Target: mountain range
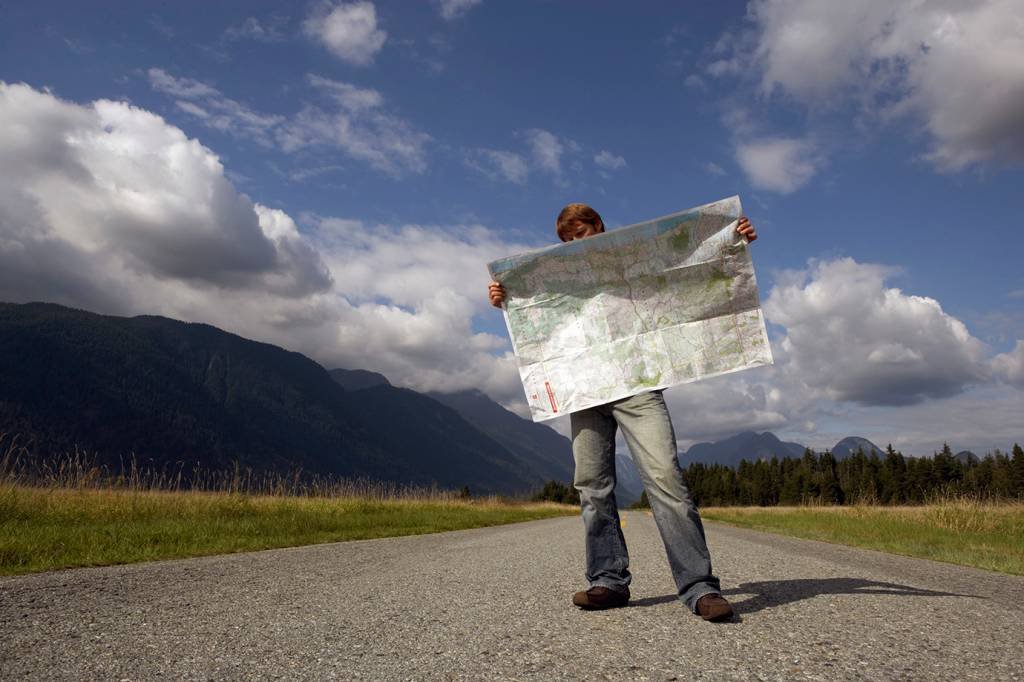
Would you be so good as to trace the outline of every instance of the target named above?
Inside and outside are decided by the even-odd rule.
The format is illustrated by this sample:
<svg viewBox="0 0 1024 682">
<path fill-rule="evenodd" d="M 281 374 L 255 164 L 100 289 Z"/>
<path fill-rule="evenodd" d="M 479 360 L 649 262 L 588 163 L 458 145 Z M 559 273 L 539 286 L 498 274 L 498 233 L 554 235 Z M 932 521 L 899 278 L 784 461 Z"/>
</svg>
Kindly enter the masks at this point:
<svg viewBox="0 0 1024 682">
<path fill-rule="evenodd" d="M 472 492 L 526 493 L 553 479 L 571 485 L 574 465 L 569 440 L 549 427 L 519 417 L 475 389 L 451 393 L 422 393 L 392 385 L 384 375 L 363 369 L 326 369 L 302 354 L 243 338 L 211 326 L 146 315 L 129 318 L 96 314 L 49 303 L 0 304 L 0 432 L 20 434 L 19 442 L 40 455 L 60 455 L 76 448 L 111 466 L 133 453 L 142 465 L 223 469 L 236 462 L 254 469 L 293 470 L 446 487 L 469 486 Z M 774 434 L 747 431 L 716 442 L 697 443 L 679 455 L 683 467 L 695 462 L 735 466 L 741 460 L 803 456 L 804 445 L 779 440 Z M 618 453 L 616 496 L 623 507 L 638 499 L 644 487 L 629 455 Z M 883 451 L 865 438 L 847 437 L 831 450 L 840 459 L 859 448 Z"/>
<path fill-rule="evenodd" d="M 235 461 L 258 470 L 289 470 L 456 488 L 469 485 L 471 492 L 524 493 L 538 488 L 552 475 L 567 483 L 570 463 L 559 470 L 555 452 L 545 467 L 537 468 L 537 454 L 532 448 L 508 448 L 464 419 L 456 410 L 431 397 L 381 381 L 366 381 L 370 373 L 333 374 L 304 355 L 247 339 L 204 324 L 187 323 L 156 316 L 121 317 L 101 315 L 48 303 L 0 304 L 0 431 L 19 435 L 19 442 L 40 456 L 62 455 L 76 448 L 93 456 L 99 464 L 116 465 L 131 454 L 146 466 L 227 469 Z M 550 428 L 522 420 L 524 430 L 542 429 L 557 436 Z"/>
<path fill-rule="evenodd" d="M 691 463 L 718 464 L 733 467 L 737 466 L 741 460 L 754 461 L 776 457 L 780 459 L 787 457 L 801 457 L 807 448 L 799 443 L 782 441 L 771 432 L 758 433 L 751 431 L 746 431 L 713 443 L 709 442 L 696 443 L 680 456 L 681 464 L 685 466 Z M 856 452 L 860 448 L 868 457 L 873 450 L 880 456 L 884 456 L 885 451 L 866 438 L 851 436 L 840 440 L 829 450 L 836 459 L 843 459 Z"/>
</svg>

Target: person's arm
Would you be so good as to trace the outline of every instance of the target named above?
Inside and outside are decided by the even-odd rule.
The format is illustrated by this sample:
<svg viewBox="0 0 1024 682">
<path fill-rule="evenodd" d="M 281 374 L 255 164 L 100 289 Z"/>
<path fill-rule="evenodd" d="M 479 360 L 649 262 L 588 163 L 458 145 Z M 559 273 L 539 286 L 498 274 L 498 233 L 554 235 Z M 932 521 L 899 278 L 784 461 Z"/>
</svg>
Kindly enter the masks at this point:
<svg viewBox="0 0 1024 682">
<path fill-rule="evenodd" d="M 488 294 L 491 304 L 495 307 L 501 308 L 505 298 L 505 292 L 503 287 L 498 281 L 491 281 L 488 288 Z"/>
<path fill-rule="evenodd" d="M 736 229 L 737 232 L 743 235 L 747 238 L 748 243 L 754 241 L 757 237 L 755 229 L 746 216 L 741 216 L 738 222 Z"/>
</svg>

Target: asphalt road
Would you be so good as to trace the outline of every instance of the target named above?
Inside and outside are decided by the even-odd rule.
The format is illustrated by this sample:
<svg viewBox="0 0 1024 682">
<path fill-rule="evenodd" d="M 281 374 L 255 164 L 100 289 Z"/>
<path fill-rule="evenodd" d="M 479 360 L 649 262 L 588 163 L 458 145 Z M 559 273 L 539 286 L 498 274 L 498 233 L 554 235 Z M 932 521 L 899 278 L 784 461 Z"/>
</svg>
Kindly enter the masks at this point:
<svg viewBox="0 0 1024 682">
<path fill-rule="evenodd" d="M 716 572 L 739 614 L 733 623 L 707 624 L 679 603 L 652 517 L 640 511 L 624 515 L 634 577 L 629 608 L 584 613 L 571 605 L 572 592 L 583 587 L 582 520 L 563 518 L 424 536 L 361 541 L 116 567 L 71 570 L 0 579 L 0 675 L 4 679 L 506 679 L 667 680 L 1024 679 L 1024 578 L 706 524 Z"/>
</svg>

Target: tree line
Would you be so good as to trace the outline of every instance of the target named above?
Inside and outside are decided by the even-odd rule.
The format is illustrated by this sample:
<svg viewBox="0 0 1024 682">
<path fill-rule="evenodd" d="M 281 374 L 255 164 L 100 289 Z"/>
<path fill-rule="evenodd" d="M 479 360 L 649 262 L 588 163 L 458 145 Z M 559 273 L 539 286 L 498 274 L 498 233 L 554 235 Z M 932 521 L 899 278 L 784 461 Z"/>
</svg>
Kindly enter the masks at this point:
<svg viewBox="0 0 1024 682">
<path fill-rule="evenodd" d="M 906 457 L 889 445 L 883 455 L 874 451 L 868 456 L 860 449 L 840 461 L 827 451 L 817 454 L 807 448 L 802 457 L 740 462 L 736 468 L 719 465 L 690 464 L 685 470 L 684 477 L 697 506 L 766 506 L 814 503 L 837 505 L 861 503 L 876 504 L 920 504 L 939 496 L 964 495 L 987 499 L 1024 499 L 1024 451 L 1019 444 L 1014 444 L 1011 456 L 996 450 L 982 458 L 963 461 L 955 457 L 947 444 L 931 458 Z"/>
<path fill-rule="evenodd" d="M 693 463 L 683 470 L 686 483 L 697 506 L 760 506 L 793 505 L 813 503 L 831 505 L 858 504 L 921 504 L 937 497 L 965 495 L 983 499 L 1005 500 L 1024 499 L 1024 449 L 1015 443 L 1010 454 L 995 450 L 984 457 L 962 461 L 954 455 L 947 444 L 931 458 L 906 457 L 890 444 L 884 453 L 865 454 L 861 448 L 844 459 L 838 459 L 828 451 L 817 453 L 807 447 L 802 457 L 771 458 L 754 461 L 743 460 L 735 467 L 718 464 Z M 578 492 L 571 487 L 551 480 L 533 498 L 579 505 Z M 649 507 L 646 491 L 635 507 Z"/>
</svg>

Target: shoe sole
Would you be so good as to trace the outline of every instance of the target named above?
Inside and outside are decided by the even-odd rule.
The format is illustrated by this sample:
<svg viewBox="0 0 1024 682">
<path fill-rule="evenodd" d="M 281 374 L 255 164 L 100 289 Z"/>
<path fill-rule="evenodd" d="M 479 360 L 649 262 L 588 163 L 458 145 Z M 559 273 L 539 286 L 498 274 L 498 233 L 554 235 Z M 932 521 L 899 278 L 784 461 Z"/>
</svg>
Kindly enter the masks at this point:
<svg viewBox="0 0 1024 682">
<path fill-rule="evenodd" d="M 707 616 L 701 616 L 705 621 L 712 622 L 719 622 L 731 619 L 735 613 L 731 610 L 726 612 L 715 614 L 710 614 Z"/>
<path fill-rule="evenodd" d="M 619 600 L 611 600 L 605 603 L 590 602 L 585 592 L 581 592 L 574 595 L 573 604 L 578 607 L 585 610 L 603 610 L 611 608 L 618 608 L 627 606 L 630 598 L 629 593 L 623 594 Z M 576 600 L 580 597 L 580 601 Z"/>
<path fill-rule="evenodd" d="M 605 605 L 600 605 L 588 604 L 584 605 L 578 604 L 574 604 L 578 607 L 583 610 L 605 610 L 615 608 L 619 608 L 627 606 L 629 602 L 618 603 Z"/>
</svg>

